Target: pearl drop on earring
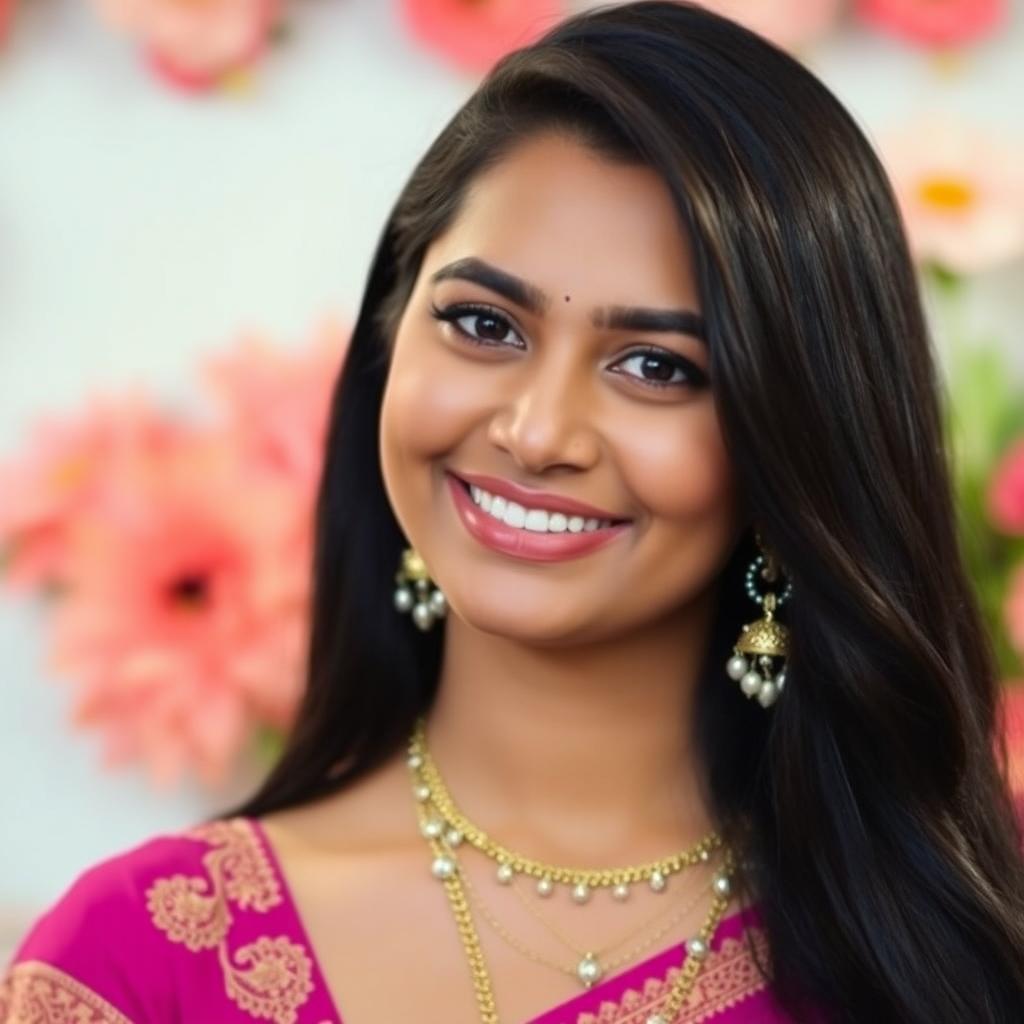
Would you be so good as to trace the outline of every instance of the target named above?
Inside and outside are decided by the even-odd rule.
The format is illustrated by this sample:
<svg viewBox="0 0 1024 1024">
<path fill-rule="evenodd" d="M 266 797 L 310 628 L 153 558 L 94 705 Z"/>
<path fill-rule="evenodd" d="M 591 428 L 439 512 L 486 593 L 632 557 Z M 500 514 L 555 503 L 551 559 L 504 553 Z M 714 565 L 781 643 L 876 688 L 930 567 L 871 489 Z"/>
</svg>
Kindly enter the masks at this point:
<svg viewBox="0 0 1024 1024">
<path fill-rule="evenodd" d="M 412 616 L 415 623 L 421 630 L 426 631 L 433 623 L 435 617 L 430 608 L 428 603 L 422 600 L 418 600 L 414 606 L 412 612 Z"/>
<path fill-rule="evenodd" d="M 446 615 L 448 606 L 445 596 L 436 586 L 432 588 L 432 582 L 423 559 L 411 546 L 403 551 L 401 569 L 396 573 L 395 580 L 398 585 L 393 596 L 394 607 L 400 612 L 411 612 L 413 621 L 419 629 L 426 631 L 439 619 Z"/>
<path fill-rule="evenodd" d="M 726 671 L 731 678 L 738 681 L 747 673 L 749 666 L 746 658 L 740 655 L 735 655 L 727 661 Z"/>
</svg>

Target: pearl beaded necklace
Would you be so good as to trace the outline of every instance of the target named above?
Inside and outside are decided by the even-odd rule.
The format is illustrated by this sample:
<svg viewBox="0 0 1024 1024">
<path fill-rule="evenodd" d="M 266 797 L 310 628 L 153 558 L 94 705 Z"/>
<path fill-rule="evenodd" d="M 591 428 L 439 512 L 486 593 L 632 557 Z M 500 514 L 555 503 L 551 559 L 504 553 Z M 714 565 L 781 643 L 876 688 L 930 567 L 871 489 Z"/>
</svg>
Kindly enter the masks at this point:
<svg viewBox="0 0 1024 1024">
<path fill-rule="evenodd" d="M 421 717 L 410 740 L 407 762 L 412 774 L 420 828 L 433 853 L 432 873 L 443 883 L 469 963 L 482 1024 L 499 1024 L 492 987 L 454 850 L 465 840 L 500 862 L 495 876 L 501 884 L 509 884 L 518 872 L 536 877 L 538 895 L 549 896 L 556 882 L 572 885 L 573 900 L 586 903 L 592 886 L 613 887 L 613 894 L 627 892 L 629 882 L 646 879 L 655 891 L 664 891 L 667 872 L 678 871 L 692 862 L 707 860 L 714 845 L 723 847 L 723 867 L 714 879 L 712 905 L 699 932 L 686 941 L 684 960 L 660 1011 L 646 1018 L 645 1024 L 671 1024 L 689 995 L 699 971 L 710 950 L 710 941 L 729 904 L 734 856 L 714 831 L 682 854 L 639 867 L 604 870 L 567 869 L 544 864 L 511 853 L 489 839 L 484 832 L 473 825 L 456 809 L 426 748 L 425 723 Z M 600 963 L 581 962 L 578 969 L 581 981 L 595 983 L 600 976 Z"/>
</svg>

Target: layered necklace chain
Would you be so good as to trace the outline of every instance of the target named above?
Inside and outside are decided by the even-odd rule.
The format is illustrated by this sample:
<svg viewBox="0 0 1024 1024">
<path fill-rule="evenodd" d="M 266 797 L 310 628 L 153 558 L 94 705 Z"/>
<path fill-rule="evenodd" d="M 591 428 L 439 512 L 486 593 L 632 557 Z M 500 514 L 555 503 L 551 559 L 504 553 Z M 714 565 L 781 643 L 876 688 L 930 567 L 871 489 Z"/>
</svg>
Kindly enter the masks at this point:
<svg viewBox="0 0 1024 1024">
<path fill-rule="evenodd" d="M 527 908 L 540 923 L 577 957 L 576 963 L 568 965 L 556 961 L 527 946 L 513 935 L 497 920 L 484 902 L 467 874 L 463 873 L 462 880 L 470 899 L 484 919 L 507 944 L 532 961 L 552 968 L 581 982 L 585 988 L 590 988 L 611 971 L 630 962 L 639 954 L 651 946 L 689 913 L 710 887 L 705 887 L 668 917 L 655 931 L 617 957 L 609 958 L 604 954 L 615 949 L 634 934 L 650 926 L 650 921 L 644 922 L 640 928 L 631 929 L 630 934 L 615 942 L 608 943 L 603 951 L 580 950 L 575 943 L 565 937 L 552 923 L 541 917 L 526 903 Z M 655 921 L 674 908 L 670 906 L 657 913 Z M 523 900 L 521 894 L 515 889 L 516 896 Z"/>
<path fill-rule="evenodd" d="M 734 857 L 714 830 L 682 852 L 644 864 L 611 869 L 566 868 L 530 859 L 502 846 L 466 818 L 453 801 L 427 748 L 424 719 L 418 719 L 408 745 L 408 759 L 420 828 L 433 854 L 432 873 L 443 883 L 468 960 L 483 1024 L 499 1024 L 491 982 L 470 908 L 469 894 L 481 915 L 506 942 L 531 959 L 576 976 L 588 989 L 612 968 L 626 963 L 667 931 L 690 910 L 703 891 L 651 937 L 619 958 L 602 963 L 595 952 L 585 951 L 573 969 L 544 958 L 518 941 L 491 915 L 458 862 L 457 849 L 467 842 L 495 863 L 495 880 L 502 885 L 512 885 L 519 875 L 533 879 L 536 896 L 549 899 L 559 885 L 567 887 L 575 904 L 588 903 L 594 890 L 609 889 L 616 900 L 628 900 L 632 885 L 644 883 L 655 893 L 665 892 L 670 878 L 687 868 L 711 861 L 713 851 L 721 848 L 723 861 L 710 886 L 712 897 L 710 909 L 697 933 L 686 941 L 684 961 L 659 1012 L 647 1018 L 646 1024 L 671 1024 L 684 1004 L 710 948 L 711 939 L 729 903 Z M 555 930 L 556 936 L 579 956 L 580 952 Z M 550 923 L 542 921 L 553 932 Z"/>
</svg>

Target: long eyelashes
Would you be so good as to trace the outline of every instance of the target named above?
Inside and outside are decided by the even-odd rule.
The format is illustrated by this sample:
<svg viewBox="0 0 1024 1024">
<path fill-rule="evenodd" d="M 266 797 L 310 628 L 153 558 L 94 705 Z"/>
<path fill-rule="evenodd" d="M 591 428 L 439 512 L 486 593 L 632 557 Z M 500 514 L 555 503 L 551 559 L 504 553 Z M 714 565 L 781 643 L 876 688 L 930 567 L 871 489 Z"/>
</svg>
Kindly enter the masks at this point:
<svg viewBox="0 0 1024 1024">
<path fill-rule="evenodd" d="M 499 338 L 481 338 L 462 327 L 457 321 L 467 318 L 489 319 L 498 325 L 498 333 L 509 332 L 519 337 L 515 329 L 506 317 L 493 307 L 475 303 L 460 303 L 441 308 L 432 303 L 430 309 L 431 314 L 435 319 L 449 323 L 460 337 L 475 345 L 489 347 L 503 347 L 509 343 Z M 671 351 L 654 346 L 647 345 L 626 354 L 619 363 L 637 359 L 653 360 L 670 366 L 673 370 L 680 371 L 686 375 L 686 380 L 664 381 L 641 377 L 631 373 L 625 374 L 648 388 L 670 388 L 679 387 L 700 388 L 709 383 L 706 374 L 687 359 Z M 520 343 L 514 347 L 522 347 L 522 338 Z"/>
<path fill-rule="evenodd" d="M 506 344 L 501 339 L 495 339 L 481 338 L 467 331 L 459 325 L 457 321 L 466 317 L 473 316 L 480 318 L 490 318 L 506 329 L 514 332 L 515 330 L 506 318 L 494 309 L 485 305 L 477 304 L 461 304 L 448 306 L 443 309 L 431 304 L 431 314 L 438 320 L 449 322 L 463 336 L 472 342 L 482 345 L 493 345 L 500 346 Z"/>
</svg>

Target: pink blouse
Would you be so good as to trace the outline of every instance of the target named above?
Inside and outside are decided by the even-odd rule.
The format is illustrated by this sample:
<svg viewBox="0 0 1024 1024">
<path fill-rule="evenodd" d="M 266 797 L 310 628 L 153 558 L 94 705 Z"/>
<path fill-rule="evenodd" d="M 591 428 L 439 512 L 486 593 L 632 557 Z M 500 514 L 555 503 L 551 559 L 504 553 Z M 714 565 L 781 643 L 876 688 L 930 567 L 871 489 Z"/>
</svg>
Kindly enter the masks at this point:
<svg viewBox="0 0 1024 1024">
<path fill-rule="evenodd" d="M 0 1024 L 258 1024 L 344 1024 L 290 894 L 274 851 L 258 819 L 240 817 L 150 839 L 85 871 L 27 933 L 0 981 Z M 756 908 L 749 907 L 721 920 L 688 1002 L 672 1024 L 784 1024 L 792 1020 L 780 1010 L 752 958 L 748 943 L 757 948 L 761 962 L 768 962 L 766 940 Z M 642 1024 L 659 1008 L 687 952 L 678 943 L 541 1014 L 528 1024 Z"/>
</svg>

